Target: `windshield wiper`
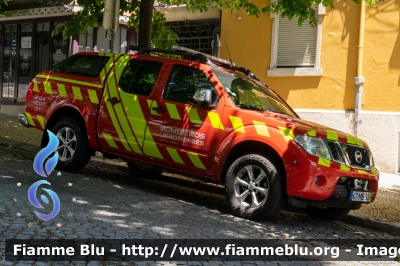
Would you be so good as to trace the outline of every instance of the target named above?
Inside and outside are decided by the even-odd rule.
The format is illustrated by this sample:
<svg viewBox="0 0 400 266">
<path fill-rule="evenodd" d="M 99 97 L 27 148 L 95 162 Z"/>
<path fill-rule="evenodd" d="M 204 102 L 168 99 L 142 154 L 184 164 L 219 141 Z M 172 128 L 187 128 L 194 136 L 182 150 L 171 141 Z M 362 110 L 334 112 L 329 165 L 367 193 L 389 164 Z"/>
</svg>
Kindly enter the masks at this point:
<svg viewBox="0 0 400 266">
<path fill-rule="evenodd" d="M 264 111 L 266 110 L 260 107 L 255 105 L 253 106 L 238 104 L 237 107 L 244 109 L 254 110 L 259 111 Z"/>
<path fill-rule="evenodd" d="M 277 113 L 286 115 L 287 114 L 281 111 L 274 110 L 268 109 L 264 109 L 264 111 Z"/>
</svg>

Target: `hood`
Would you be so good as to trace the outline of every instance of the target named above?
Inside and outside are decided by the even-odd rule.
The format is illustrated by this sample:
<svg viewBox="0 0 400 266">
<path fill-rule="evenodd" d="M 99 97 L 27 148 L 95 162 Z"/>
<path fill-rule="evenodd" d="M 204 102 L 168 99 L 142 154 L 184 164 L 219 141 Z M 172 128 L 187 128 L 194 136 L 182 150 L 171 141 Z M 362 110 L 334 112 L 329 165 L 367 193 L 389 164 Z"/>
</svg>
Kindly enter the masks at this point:
<svg viewBox="0 0 400 266">
<path fill-rule="evenodd" d="M 285 115 L 277 114 L 269 114 L 271 115 L 264 114 L 265 117 L 273 117 L 278 121 L 278 127 L 290 128 L 295 136 L 300 134 L 315 137 L 351 144 L 362 146 L 368 146 L 365 142 L 351 135 L 335 129 L 299 118 L 291 117 Z"/>
</svg>

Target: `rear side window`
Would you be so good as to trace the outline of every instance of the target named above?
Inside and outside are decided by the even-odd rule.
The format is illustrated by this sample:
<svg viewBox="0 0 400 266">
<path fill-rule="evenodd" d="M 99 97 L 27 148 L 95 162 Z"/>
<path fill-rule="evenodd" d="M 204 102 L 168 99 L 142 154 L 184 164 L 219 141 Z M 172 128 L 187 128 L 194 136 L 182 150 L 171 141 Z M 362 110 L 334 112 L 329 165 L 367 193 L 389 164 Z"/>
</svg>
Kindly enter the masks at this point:
<svg viewBox="0 0 400 266">
<path fill-rule="evenodd" d="M 119 82 L 119 86 L 124 92 L 129 93 L 143 95 L 147 96 L 151 94 L 154 84 L 161 69 L 163 64 L 160 62 L 151 61 L 147 61 L 131 60 L 126 67 L 124 72 L 121 77 Z"/>
<path fill-rule="evenodd" d="M 97 77 L 100 73 L 103 68 L 108 61 L 110 57 L 106 56 L 95 56 L 79 54 L 76 54 L 59 63 L 50 70 L 53 72 L 77 75 L 91 77 Z"/>
</svg>

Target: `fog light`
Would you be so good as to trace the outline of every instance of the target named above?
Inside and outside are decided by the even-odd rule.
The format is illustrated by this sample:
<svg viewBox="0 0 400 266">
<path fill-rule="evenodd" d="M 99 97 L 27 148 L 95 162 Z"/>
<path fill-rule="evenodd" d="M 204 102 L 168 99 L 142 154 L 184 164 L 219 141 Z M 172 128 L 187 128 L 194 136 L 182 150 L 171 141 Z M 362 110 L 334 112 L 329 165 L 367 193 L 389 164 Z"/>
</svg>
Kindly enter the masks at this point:
<svg viewBox="0 0 400 266">
<path fill-rule="evenodd" d="M 320 175 L 316 176 L 316 177 L 314 181 L 316 185 L 320 186 L 324 186 L 326 183 L 326 177 L 323 175 Z"/>
<path fill-rule="evenodd" d="M 343 176 L 341 177 L 340 177 L 338 182 L 341 184 L 345 183 L 347 181 L 347 177 Z"/>
</svg>

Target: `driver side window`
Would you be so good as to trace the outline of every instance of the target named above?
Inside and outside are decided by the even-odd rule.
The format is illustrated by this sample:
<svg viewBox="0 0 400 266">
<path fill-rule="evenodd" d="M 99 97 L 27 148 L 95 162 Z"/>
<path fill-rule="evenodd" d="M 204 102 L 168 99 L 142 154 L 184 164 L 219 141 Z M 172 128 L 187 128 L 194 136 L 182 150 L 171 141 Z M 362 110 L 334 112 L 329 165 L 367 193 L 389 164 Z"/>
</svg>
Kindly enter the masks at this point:
<svg viewBox="0 0 400 266">
<path fill-rule="evenodd" d="M 163 99 L 187 104 L 196 105 L 201 105 L 200 103 L 195 101 L 193 97 L 196 93 L 198 91 L 202 89 L 210 89 L 213 95 L 216 95 L 214 88 L 212 84 L 206 75 L 201 71 L 197 69 L 191 67 L 180 65 L 174 65 L 171 71 L 167 84 L 166 88 L 163 94 Z"/>
</svg>

